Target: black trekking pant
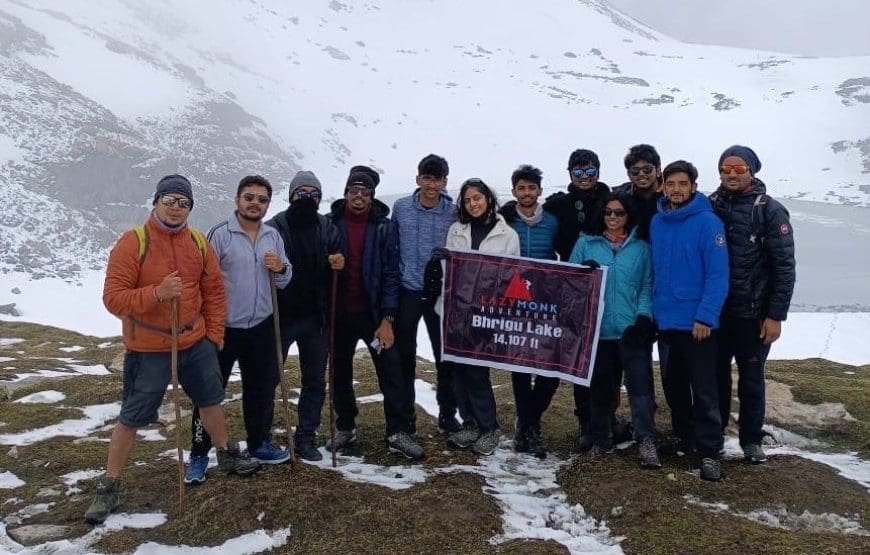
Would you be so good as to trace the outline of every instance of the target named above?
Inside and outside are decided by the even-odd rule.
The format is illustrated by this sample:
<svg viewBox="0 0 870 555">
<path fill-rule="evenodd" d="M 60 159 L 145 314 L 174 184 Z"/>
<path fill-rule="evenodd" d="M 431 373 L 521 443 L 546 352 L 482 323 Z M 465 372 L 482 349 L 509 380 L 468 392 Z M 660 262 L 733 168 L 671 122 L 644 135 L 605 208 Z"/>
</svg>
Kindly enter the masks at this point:
<svg viewBox="0 0 870 555">
<path fill-rule="evenodd" d="M 398 432 L 410 432 L 410 423 L 413 419 L 414 406 L 413 400 L 408 398 L 406 388 L 402 378 L 398 349 L 394 346 L 389 349 L 382 349 L 379 354 L 370 346 L 377 326 L 369 312 L 344 314 L 336 319 L 334 351 L 335 379 L 335 409 L 337 417 L 336 426 L 338 430 L 350 430 L 355 428 L 355 418 L 358 414 L 353 385 L 353 360 L 358 341 L 362 340 L 368 349 L 375 367 L 380 390 L 383 395 L 383 407 L 386 423 L 386 438 Z"/>
<path fill-rule="evenodd" d="M 660 333 L 659 343 L 660 363 L 666 399 L 671 410 L 673 430 L 676 435 L 685 440 L 693 442 L 700 456 L 718 459 L 723 443 L 723 433 L 719 408 L 719 395 L 716 371 L 717 341 L 717 330 L 713 330 L 710 337 L 702 341 L 695 340 L 689 331 L 665 330 Z"/>
<path fill-rule="evenodd" d="M 224 347 L 218 354 L 218 360 L 225 389 L 235 363 L 238 361 L 242 380 L 242 405 L 249 452 L 253 453 L 265 442 L 271 440 L 271 428 L 273 423 L 275 390 L 280 380 L 276 358 L 276 349 L 272 316 L 250 328 L 225 328 Z M 194 406 L 192 418 L 192 456 L 206 456 L 212 446 L 211 439 L 202 424 L 198 407 Z"/>
<path fill-rule="evenodd" d="M 421 301 L 422 291 L 413 291 L 402 288 L 400 292 L 399 306 L 395 324 L 396 343 L 400 358 L 401 369 L 407 397 L 414 403 L 415 395 L 417 332 L 420 319 L 423 318 L 429 337 L 434 355 L 437 374 L 437 383 L 436 398 L 441 416 L 450 417 L 455 416 L 457 405 L 454 384 L 453 366 L 441 363 L 441 340 L 440 319 L 432 306 Z M 412 417 L 411 432 L 417 431 L 415 423 Z"/>
<path fill-rule="evenodd" d="M 321 314 L 317 313 L 311 315 L 282 317 L 281 328 L 282 349 L 286 360 L 291 345 L 295 342 L 298 348 L 301 379 L 301 389 L 298 405 L 298 422 L 294 436 L 296 444 L 313 443 L 320 424 L 322 407 L 325 399 L 326 387 L 325 375 L 328 349 L 328 337 L 325 333 Z"/>
<path fill-rule="evenodd" d="M 721 317 L 718 338 L 717 375 L 719 386 L 719 404 L 722 426 L 726 426 L 729 420 L 732 394 L 732 359 L 736 358 L 738 369 L 739 433 L 740 444 L 760 443 L 764 434 L 762 429 L 765 416 L 765 392 L 764 369 L 771 345 L 764 345 L 760 336 L 760 320 L 728 317 Z"/>
<path fill-rule="evenodd" d="M 511 372 L 512 385 L 515 401 L 517 417 L 520 427 L 526 427 L 539 424 L 542 415 L 549 405 L 559 385 L 559 378 L 551 377 L 515 372 Z"/>
<path fill-rule="evenodd" d="M 483 434 L 498 429 L 496 414 L 496 406 L 490 376 L 490 368 L 486 367 L 451 362 L 446 365 L 451 366 L 454 373 L 454 382 L 459 413 L 464 423 L 475 423 Z"/>
</svg>

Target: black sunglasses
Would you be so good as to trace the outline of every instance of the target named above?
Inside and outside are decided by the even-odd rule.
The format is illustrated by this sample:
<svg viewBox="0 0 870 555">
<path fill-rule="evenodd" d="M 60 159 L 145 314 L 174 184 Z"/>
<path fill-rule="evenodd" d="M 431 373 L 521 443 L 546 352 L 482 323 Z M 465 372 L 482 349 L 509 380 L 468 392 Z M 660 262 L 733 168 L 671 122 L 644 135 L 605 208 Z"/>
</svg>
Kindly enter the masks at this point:
<svg viewBox="0 0 870 555">
<path fill-rule="evenodd" d="M 241 195 L 242 199 L 247 202 L 252 202 L 256 199 L 259 204 L 266 204 L 270 202 L 270 197 L 266 195 L 257 195 L 253 193 L 245 193 Z"/>
<path fill-rule="evenodd" d="M 636 177 L 642 173 L 645 175 L 651 175 L 655 170 L 654 166 L 648 165 L 650 166 L 644 166 L 640 168 L 633 167 L 628 170 L 629 175 Z"/>
</svg>

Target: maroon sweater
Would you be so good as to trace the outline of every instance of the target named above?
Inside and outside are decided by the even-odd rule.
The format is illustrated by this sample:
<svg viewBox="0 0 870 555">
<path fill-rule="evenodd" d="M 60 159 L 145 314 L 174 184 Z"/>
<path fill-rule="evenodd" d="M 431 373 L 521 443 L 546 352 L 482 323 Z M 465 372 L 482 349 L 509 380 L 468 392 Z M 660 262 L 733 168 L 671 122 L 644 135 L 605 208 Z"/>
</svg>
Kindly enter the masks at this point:
<svg viewBox="0 0 870 555">
<path fill-rule="evenodd" d="M 368 311 L 369 302 L 363 279 L 363 264 L 366 232 L 369 216 L 368 212 L 362 215 L 357 215 L 345 208 L 345 221 L 347 232 L 348 257 L 346 267 L 346 279 L 347 309 L 349 313 L 356 313 Z"/>
</svg>

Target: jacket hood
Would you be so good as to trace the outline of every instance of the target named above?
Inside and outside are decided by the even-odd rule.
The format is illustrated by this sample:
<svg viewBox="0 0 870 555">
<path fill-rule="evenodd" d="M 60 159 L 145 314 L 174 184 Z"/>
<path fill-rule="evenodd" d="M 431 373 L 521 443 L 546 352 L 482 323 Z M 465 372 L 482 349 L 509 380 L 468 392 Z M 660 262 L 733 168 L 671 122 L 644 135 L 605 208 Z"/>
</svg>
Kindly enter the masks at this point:
<svg viewBox="0 0 870 555">
<path fill-rule="evenodd" d="M 368 219 L 371 221 L 381 218 L 388 218 L 391 209 L 384 203 L 377 199 L 372 199 L 372 204 Z M 331 218 L 336 221 L 344 218 L 345 212 L 346 200 L 342 198 L 333 202 L 330 207 Z"/>
<path fill-rule="evenodd" d="M 694 197 L 685 205 L 679 208 L 672 210 L 667 208 L 668 204 L 667 198 L 663 196 L 658 202 L 658 212 L 664 219 L 679 220 L 684 220 L 693 215 L 704 212 L 712 212 L 712 206 L 709 200 L 703 193 L 696 191 Z"/>
<path fill-rule="evenodd" d="M 766 185 L 763 181 L 756 177 L 753 176 L 750 190 L 744 193 L 735 194 L 729 191 L 720 185 L 716 192 L 720 195 L 729 197 L 733 196 L 738 197 L 744 195 L 753 195 L 766 194 Z"/>
</svg>

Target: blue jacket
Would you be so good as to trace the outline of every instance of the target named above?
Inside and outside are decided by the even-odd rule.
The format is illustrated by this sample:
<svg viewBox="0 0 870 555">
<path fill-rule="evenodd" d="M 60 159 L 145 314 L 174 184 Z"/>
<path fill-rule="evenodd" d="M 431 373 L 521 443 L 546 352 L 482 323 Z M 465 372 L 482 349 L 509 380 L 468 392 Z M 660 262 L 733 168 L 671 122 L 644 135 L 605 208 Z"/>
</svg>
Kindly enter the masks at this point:
<svg viewBox="0 0 870 555">
<path fill-rule="evenodd" d="M 386 316 L 393 316 L 397 313 L 399 295 L 398 238 L 396 223 L 388 219 L 389 208 L 379 200 L 373 199 L 364 241 L 362 277 L 368 295 L 373 318 L 377 325 Z M 328 217 L 338 230 L 342 245 L 342 251 L 347 259 L 347 228 L 345 220 L 345 199 L 340 199 L 331 204 L 331 212 Z M 346 272 L 342 272 L 343 278 Z"/>
<path fill-rule="evenodd" d="M 419 203 L 419 190 L 409 196 L 396 200 L 393 206 L 392 220 L 397 223 L 399 235 L 399 264 L 401 275 L 401 287 L 414 291 L 422 291 L 424 269 L 430 258 L 433 248 L 445 246 L 449 227 L 457 219 L 457 208 L 450 196 L 442 192 L 438 205 L 430 209 L 425 208 Z"/>
<path fill-rule="evenodd" d="M 676 209 L 669 209 L 665 198 L 660 199 L 658 210 L 651 223 L 651 232 L 653 271 L 653 309 L 659 329 L 690 331 L 696 321 L 710 326 L 715 329 L 719 327 L 719 316 L 728 291 L 729 273 L 727 248 L 723 225 L 713 212 L 709 199 L 698 191 L 687 205 Z"/>
<path fill-rule="evenodd" d="M 274 251 L 286 266 L 284 272 L 275 274 L 276 286 L 283 290 L 291 280 L 292 272 L 286 255 L 283 241 L 277 230 L 270 226 L 262 225 L 254 243 L 240 226 L 236 214 L 227 220 L 216 225 L 209 231 L 207 236 L 218 257 L 227 295 L 227 312 L 226 327 L 248 329 L 262 322 L 273 313 L 269 275 L 269 271 L 262 262 L 267 251 Z"/>
<path fill-rule="evenodd" d="M 634 323 L 640 314 L 652 318 L 652 274 L 650 245 L 637 237 L 637 228 L 634 228 L 620 249 L 615 254 L 608 240 L 600 235 L 581 235 L 576 244 L 569 259 L 569 263 L 580 263 L 587 260 L 593 260 L 602 266 L 608 267 L 604 298 L 604 307 L 600 332 L 600 340 L 610 340 L 620 338 L 626 328 Z"/>
<path fill-rule="evenodd" d="M 505 204 L 499 211 L 508 223 L 516 232 L 519 237 L 522 257 L 551 260 L 556 260 L 555 242 L 558 231 L 558 220 L 549 212 L 543 211 L 541 221 L 534 225 L 529 225 L 517 212 L 515 200 Z"/>
</svg>

